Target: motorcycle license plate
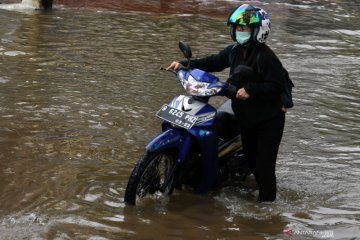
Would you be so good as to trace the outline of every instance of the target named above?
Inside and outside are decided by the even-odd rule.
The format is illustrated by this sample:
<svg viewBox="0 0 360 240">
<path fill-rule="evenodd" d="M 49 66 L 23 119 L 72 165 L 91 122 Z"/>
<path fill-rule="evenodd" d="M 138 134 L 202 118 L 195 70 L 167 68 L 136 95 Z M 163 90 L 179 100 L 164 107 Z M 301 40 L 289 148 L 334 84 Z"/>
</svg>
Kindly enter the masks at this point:
<svg viewBox="0 0 360 240">
<path fill-rule="evenodd" d="M 186 129 L 190 129 L 196 122 L 198 118 L 198 117 L 192 115 L 180 110 L 171 107 L 165 104 L 162 107 L 156 114 L 156 116 L 166 121 Z"/>
</svg>

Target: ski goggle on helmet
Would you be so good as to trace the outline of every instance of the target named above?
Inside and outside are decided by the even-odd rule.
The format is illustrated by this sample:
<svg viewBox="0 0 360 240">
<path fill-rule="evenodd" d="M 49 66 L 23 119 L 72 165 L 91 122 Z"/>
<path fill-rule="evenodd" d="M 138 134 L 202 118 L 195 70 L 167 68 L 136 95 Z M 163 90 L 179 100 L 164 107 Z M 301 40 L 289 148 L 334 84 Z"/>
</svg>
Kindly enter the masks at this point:
<svg viewBox="0 0 360 240">
<path fill-rule="evenodd" d="M 253 6 L 249 4 L 243 4 L 234 10 L 230 15 L 227 22 L 228 26 L 230 25 L 230 34 L 233 40 L 236 41 L 235 30 L 237 25 L 240 25 L 250 27 L 252 30 L 252 40 L 257 43 L 265 43 L 269 35 L 270 31 L 270 18 L 268 13 L 264 10 L 260 8 Z"/>
</svg>

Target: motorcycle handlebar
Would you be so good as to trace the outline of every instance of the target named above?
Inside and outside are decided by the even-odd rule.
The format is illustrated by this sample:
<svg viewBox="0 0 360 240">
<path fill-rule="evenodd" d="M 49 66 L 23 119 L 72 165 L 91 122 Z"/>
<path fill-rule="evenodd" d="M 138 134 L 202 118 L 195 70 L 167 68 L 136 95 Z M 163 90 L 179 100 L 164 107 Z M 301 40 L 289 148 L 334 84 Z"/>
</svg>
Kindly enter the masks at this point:
<svg viewBox="0 0 360 240">
<path fill-rule="evenodd" d="M 162 67 L 160 67 L 160 70 L 164 71 L 168 71 L 174 73 L 176 76 L 177 72 L 177 71 L 172 70 Z"/>
</svg>

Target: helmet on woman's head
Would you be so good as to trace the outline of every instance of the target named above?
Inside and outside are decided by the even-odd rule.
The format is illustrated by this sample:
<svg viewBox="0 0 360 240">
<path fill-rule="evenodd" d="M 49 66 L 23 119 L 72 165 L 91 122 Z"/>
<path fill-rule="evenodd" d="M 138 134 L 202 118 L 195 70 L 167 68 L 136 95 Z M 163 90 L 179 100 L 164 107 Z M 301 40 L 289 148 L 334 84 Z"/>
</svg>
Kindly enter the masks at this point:
<svg viewBox="0 0 360 240">
<path fill-rule="evenodd" d="M 259 43 L 265 43 L 266 39 L 267 39 L 270 32 L 270 21 L 269 14 L 264 10 L 260 8 L 255 7 L 249 4 L 243 4 L 234 10 L 229 16 L 227 23 L 230 27 L 230 34 L 233 40 L 236 41 L 235 30 L 237 25 L 240 25 L 250 27 L 252 30 L 252 38 L 254 42 Z"/>
</svg>

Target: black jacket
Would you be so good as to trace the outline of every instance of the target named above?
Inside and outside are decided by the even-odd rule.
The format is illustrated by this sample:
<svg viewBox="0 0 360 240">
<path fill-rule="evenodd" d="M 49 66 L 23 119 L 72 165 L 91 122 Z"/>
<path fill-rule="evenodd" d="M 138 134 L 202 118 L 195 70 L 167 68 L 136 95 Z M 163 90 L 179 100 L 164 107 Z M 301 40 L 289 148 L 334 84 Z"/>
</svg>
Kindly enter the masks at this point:
<svg viewBox="0 0 360 240">
<path fill-rule="evenodd" d="M 244 87 L 250 98 L 246 100 L 238 100 L 234 95 L 230 97 L 232 100 L 232 107 L 234 112 L 239 119 L 241 127 L 253 127 L 263 122 L 276 116 L 282 112 L 282 107 L 281 94 L 284 90 L 285 80 L 284 70 L 280 61 L 271 49 L 266 44 L 253 44 L 248 46 L 246 50 L 237 44 L 232 44 L 227 47 L 218 53 L 210 56 L 199 59 L 194 59 L 190 61 L 190 67 L 200 69 L 209 72 L 218 72 L 230 67 L 230 74 L 229 83 L 238 89 Z M 186 62 L 180 62 L 186 66 Z"/>
</svg>

